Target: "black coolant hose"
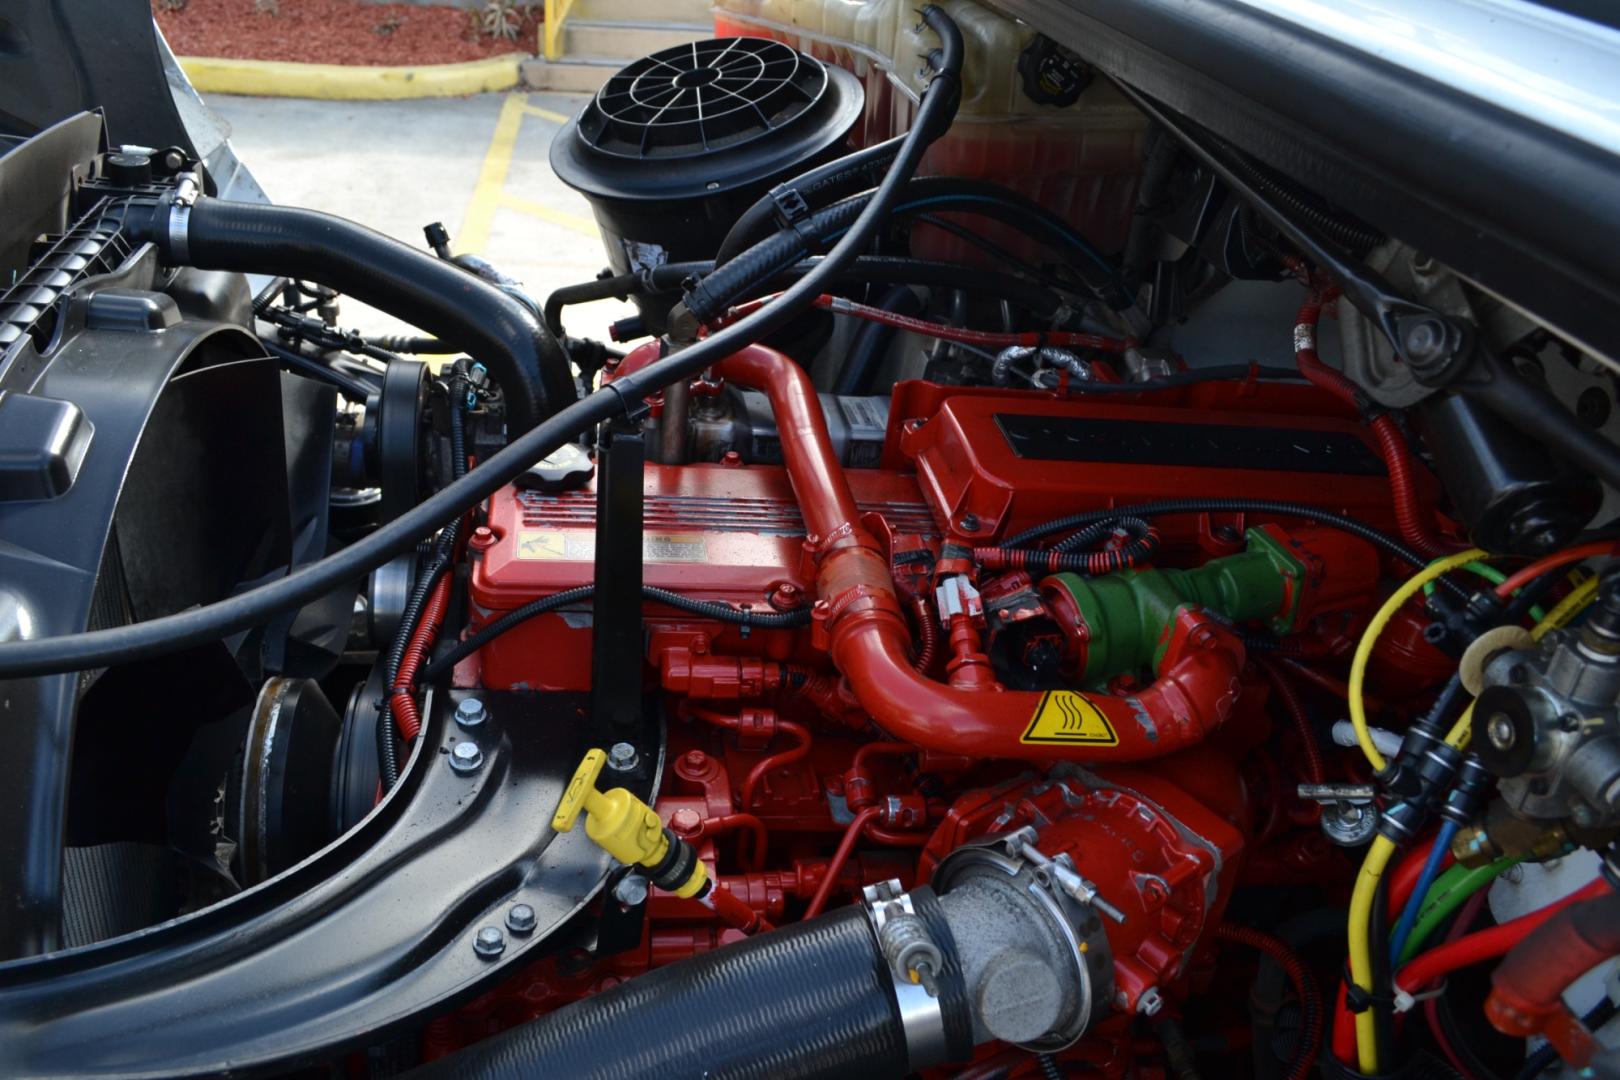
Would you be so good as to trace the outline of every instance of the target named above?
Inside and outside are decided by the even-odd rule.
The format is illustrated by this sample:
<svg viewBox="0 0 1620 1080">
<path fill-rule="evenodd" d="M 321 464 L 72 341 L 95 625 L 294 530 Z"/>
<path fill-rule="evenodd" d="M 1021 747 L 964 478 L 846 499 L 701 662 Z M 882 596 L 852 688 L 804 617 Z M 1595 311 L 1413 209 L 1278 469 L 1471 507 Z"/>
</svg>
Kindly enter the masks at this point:
<svg viewBox="0 0 1620 1080">
<path fill-rule="evenodd" d="M 874 321 L 861 324 L 837 377 L 833 390 L 837 395 L 869 394 L 872 381 L 898 331 L 895 327 Z M 920 315 L 923 309 L 922 300 L 912 288 L 902 284 L 886 292 L 876 306 L 885 311 L 911 316 Z"/>
<path fill-rule="evenodd" d="M 485 365 L 504 390 L 510 433 L 527 431 L 574 400 L 577 395 L 567 359 L 555 340 L 526 305 L 469 271 L 351 221 L 307 209 L 237 202 L 199 197 L 183 220 L 183 241 L 177 243 L 169 203 L 160 203 L 152 214 L 130 214 L 125 222 L 133 240 L 155 242 L 169 262 L 204 269 L 259 273 L 317 282 L 424 329 L 453 349 L 466 352 Z"/>
<path fill-rule="evenodd" d="M 548 1076 L 576 1079 L 633 1077 L 798 1080 L 820 1077 L 901 1077 L 932 1062 L 912 1063 L 891 980 L 862 907 L 851 907 L 663 967 L 477 1044 L 411 1074 L 429 1080 L 486 1080 Z M 960 976 L 940 985 L 955 1060 L 971 1047 L 970 1018 Z"/>
<path fill-rule="evenodd" d="M 898 136 L 811 169 L 761 196 L 733 223 L 716 254 L 716 262 L 726 262 L 763 237 L 776 215 L 779 197 L 793 193 L 808 206 L 814 207 L 827 201 L 866 188 L 885 171 L 898 152 L 905 136 Z"/>
<path fill-rule="evenodd" d="M 871 240 L 896 203 L 930 143 L 922 134 L 941 129 L 929 121 L 956 100 L 961 61 L 960 34 L 945 9 L 930 3 L 922 17 L 943 39 L 955 40 L 954 60 L 930 85 L 907 143 L 859 218 L 819 264 L 769 305 L 669 356 L 622 377 L 544 420 L 468 473 L 362 539 L 284 577 L 210 604 L 138 623 L 74 634 L 0 643 L 0 679 L 85 670 L 164 655 L 253 627 L 364 575 L 484 499 L 563 444 L 594 425 L 636 409 L 643 399 L 680 379 L 688 379 L 741 348 L 774 333 L 805 312 Z"/>
<path fill-rule="evenodd" d="M 1118 310 L 1129 306 L 1130 299 L 1121 286 L 1116 268 L 1070 226 L 1039 204 L 994 183 L 949 177 L 931 177 L 912 181 L 894 211 L 896 217 L 954 211 L 988 217 L 1040 241 L 1057 251 L 1093 294 Z M 811 245 L 839 235 L 863 209 L 869 195 L 862 194 L 845 199 L 811 215 L 807 220 L 763 239 L 703 278 L 686 292 L 685 307 L 701 322 L 709 323 L 760 283 L 782 273 L 809 252 Z"/>
<path fill-rule="evenodd" d="M 1045 286 L 1025 277 L 956 263 L 893 255 L 863 255 L 851 261 L 834 279 L 841 285 L 881 284 L 957 288 L 969 281 L 976 293 L 1012 302 L 1038 318 L 1047 318 L 1063 307 L 1063 299 Z M 565 307 L 604 299 L 680 291 L 686 279 L 711 272 L 717 264 L 706 261 L 667 264 L 642 272 L 612 276 L 562 287 L 552 292 L 545 301 L 545 321 L 554 333 L 562 333 L 561 313 Z M 822 257 L 813 257 L 797 262 L 772 279 L 761 281 L 737 298 L 742 301 L 773 291 L 814 271 Z M 1292 378 L 1300 376 L 1291 368 Z"/>
</svg>

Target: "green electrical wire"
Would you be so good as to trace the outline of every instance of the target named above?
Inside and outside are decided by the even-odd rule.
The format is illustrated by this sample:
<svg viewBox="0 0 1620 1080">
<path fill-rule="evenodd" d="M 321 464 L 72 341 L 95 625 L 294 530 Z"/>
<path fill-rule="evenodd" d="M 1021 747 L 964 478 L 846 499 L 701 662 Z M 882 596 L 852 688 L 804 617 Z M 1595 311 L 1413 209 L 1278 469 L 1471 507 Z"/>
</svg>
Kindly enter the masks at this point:
<svg viewBox="0 0 1620 1080">
<path fill-rule="evenodd" d="M 1454 865 L 1435 880 L 1420 912 L 1417 922 L 1396 965 L 1404 966 L 1420 951 L 1423 944 L 1467 899 L 1510 867 L 1522 861 L 1522 857 L 1506 857 L 1484 867 L 1472 868 Z"/>
<path fill-rule="evenodd" d="M 1483 578 L 1492 584 L 1500 586 L 1506 579 L 1506 575 L 1500 571 L 1484 563 L 1476 561 L 1470 561 L 1459 568 L 1470 571 Z M 1539 622 L 1546 617 L 1539 605 L 1531 608 L 1530 615 Z M 1436 587 L 1434 582 L 1425 583 L 1424 590 L 1425 597 L 1431 595 Z"/>
</svg>

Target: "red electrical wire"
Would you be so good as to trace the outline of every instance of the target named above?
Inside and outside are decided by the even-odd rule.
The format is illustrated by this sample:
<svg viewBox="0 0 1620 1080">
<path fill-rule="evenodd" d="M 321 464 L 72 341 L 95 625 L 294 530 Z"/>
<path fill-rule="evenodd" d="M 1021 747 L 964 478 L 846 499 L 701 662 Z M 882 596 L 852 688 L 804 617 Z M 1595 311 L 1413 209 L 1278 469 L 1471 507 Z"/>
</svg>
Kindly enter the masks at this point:
<svg viewBox="0 0 1620 1080">
<path fill-rule="evenodd" d="M 804 726 L 792 721 L 780 720 L 776 723 L 778 732 L 790 735 L 799 741 L 794 747 L 763 759 L 754 766 L 746 776 L 741 789 L 741 808 L 746 811 L 753 806 L 753 798 L 759 783 L 770 770 L 790 765 L 806 757 L 810 751 L 812 740 L 810 733 Z"/>
<path fill-rule="evenodd" d="M 1620 555 L 1620 545 L 1612 541 L 1598 541 L 1578 545 L 1538 560 L 1514 572 L 1494 589 L 1499 598 L 1506 599 L 1519 589 L 1552 570 L 1594 557 L 1608 555 Z"/>
<path fill-rule="evenodd" d="M 1610 886 L 1600 877 L 1574 893 L 1535 911 L 1486 930 L 1471 934 L 1420 955 L 1401 970 L 1395 981 L 1397 987 L 1409 993 L 1418 992 L 1429 983 L 1453 971 L 1499 957 L 1559 911 L 1581 901 L 1600 895 Z"/>
<path fill-rule="evenodd" d="M 931 670 L 938 656 L 940 637 L 940 629 L 938 623 L 932 618 L 932 612 L 926 599 L 921 596 L 913 596 L 912 605 L 917 624 L 919 649 L 912 662 L 916 671 L 926 674 Z"/>
<path fill-rule="evenodd" d="M 804 920 L 812 919 L 824 910 L 833 889 L 852 853 L 855 845 L 867 824 L 881 813 L 878 807 L 869 807 L 857 813 L 847 827 L 837 848 L 828 863 L 823 878 L 805 912 Z"/>
<path fill-rule="evenodd" d="M 954 327 L 898 314 L 840 297 L 824 294 L 815 299 L 815 307 L 939 339 L 992 348 L 1016 346 L 1052 346 L 1089 349 L 1121 354 L 1138 344 L 1134 338 L 1116 338 L 1087 333 L 1059 331 L 993 332 Z M 734 307 L 712 325 L 716 327 L 728 324 L 764 306 L 775 297 L 764 297 Z"/>
<path fill-rule="evenodd" d="M 1215 928 L 1217 939 L 1243 944 L 1267 954 L 1279 964 L 1290 981 L 1299 1000 L 1302 1013 L 1301 1042 L 1295 1053 L 1288 1080 L 1305 1080 L 1313 1072 L 1322 1037 L 1323 1009 L 1321 995 L 1306 965 L 1283 941 L 1271 935 L 1246 927 L 1223 923 Z"/>
<path fill-rule="evenodd" d="M 415 739 L 421 727 L 420 715 L 412 690 L 417 673 L 431 648 L 443 621 L 450 591 L 450 577 L 447 573 L 438 580 L 430 594 L 402 658 L 390 696 L 390 710 L 403 741 L 409 743 Z"/>
<path fill-rule="evenodd" d="M 1426 512 L 1415 491 L 1412 458 L 1404 436 L 1390 415 L 1385 412 L 1371 421 L 1370 426 L 1389 475 L 1398 530 L 1403 540 L 1428 558 L 1437 558 L 1451 553 L 1457 548 L 1431 533 Z M 1315 347 L 1316 333 L 1323 306 L 1337 296 L 1337 290 L 1319 291 L 1312 289 L 1296 315 L 1294 334 L 1296 362 L 1302 375 L 1315 385 L 1330 392 L 1351 407 L 1359 409 L 1359 388 L 1343 374 L 1329 367 L 1320 360 Z"/>
<path fill-rule="evenodd" d="M 1311 784 L 1323 784 L 1326 775 L 1324 760 L 1308 715 L 1301 699 L 1278 665 L 1264 656 L 1256 658 L 1257 665 L 1272 687 L 1294 726 L 1298 735 L 1305 762 L 1305 777 Z"/>
<path fill-rule="evenodd" d="M 1474 1074 L 1462 1060 L 1440 1022 L 1438 998 L 1430 998 L 1424 1002 L 1424 1015 L 1432 1034 L 1444 1055 L 1465 1080 L 1474 1080 Z M 1469 898 L 1455 917 L 1443 941 L 1448 944 L 1458 940 L 1475 921 L 1487 898 L 1488 890 L 1482 888 Z"/>
<path fill-rule="evenodd" d="M 1354 1014 L 1349 1010 L 1346 984 L 1341 978 L 1337 996 L 1331 1035 L 1331 1048 L 1333 1056 L 1343 1065 L 1352 1068 L 1358 1068 L 1358 1048 Z"/>
</svg>

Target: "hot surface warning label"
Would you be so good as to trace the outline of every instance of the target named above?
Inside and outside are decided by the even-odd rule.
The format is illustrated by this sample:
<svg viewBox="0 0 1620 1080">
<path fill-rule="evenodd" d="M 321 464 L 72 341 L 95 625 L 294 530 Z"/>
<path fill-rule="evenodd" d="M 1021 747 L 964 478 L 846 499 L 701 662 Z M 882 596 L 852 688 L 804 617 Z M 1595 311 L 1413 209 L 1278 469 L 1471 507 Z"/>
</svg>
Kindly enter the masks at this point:
<svg viewBox="0 0 1620 1080">
<path fill-rule="evenodd" d="M 1058 690 L 1045 693 L 1020 740 L 1024 744 L 1062 744 L 1117 745 L 1117 735 L 1105 716 L 1088 697 L 1076 691 Z"/>
</svg>

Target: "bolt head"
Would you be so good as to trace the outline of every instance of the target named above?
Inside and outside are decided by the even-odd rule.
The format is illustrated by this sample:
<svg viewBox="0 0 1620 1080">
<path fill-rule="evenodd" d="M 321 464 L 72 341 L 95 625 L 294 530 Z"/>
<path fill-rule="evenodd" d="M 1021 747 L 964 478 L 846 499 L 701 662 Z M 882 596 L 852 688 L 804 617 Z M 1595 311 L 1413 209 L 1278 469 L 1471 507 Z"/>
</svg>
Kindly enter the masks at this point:
<svg viewBox="0 0 1620 1080">
<path fill-rule="evenodd" d="M 482 958 L 492 959 L 501 955 L 505 948 L 505 937 L 501 930 L 492 926 L 487 926 L 480 929 L 475 936 L 473 945 L 475 953 Z"/>
<path fill-rule="evenodd" d="M 506 918 L 506 923 L 509 930 L 516 934 L 527 934 L 533 932 L 537 924 L 537 916 L 533 907 L 526 903 L 519 903 L 513 905 L 508 911 Z"/>
<path fill-rule="evenodd" d="M 1443 356 L 1447 341 L 1446 327 L 1438 318 L 1425 318 L 1412 321 L 1403 334 L 1403 350 L 1409 360 L 1421 362 L 1437 360 Z"/>
<path fill-rule="evenodd" d="M 670 826 L 672 831 L 685 835 L 696 833 L 701 825 L 701 817 L 696 810 L 688 808 L 682 808 L 674 811 L 670 818 Z"/>
<path fill-rule="evenodd" d="M 481 767 L 483 760 L 482 752 L 476 743 L 469 741 L 460 741 L 452 748 L 449 758 L 451 768 L 458 773 L 469 774 L 475 772 Z"/>
<path fill-rule="evenodd" d="M 488 717 L 488 711 L 480 699 L 471 697 L 462 700 L 457 706 L 455 712 L 455 720 L 458 725 L 464 728 L 472 728 L 481 725 Z"/>
<path fill-rule="evenodd" d="M 1502 751 L 1510 750 L 1516 744 L 1517 732 L 1512 719 L 1504 713 L 1496 713 L 1488 718 L 1486 727 L 1487 737 L 1493 747 Z"/>
<path fill-rule="evenodd" d="M 619 742 L 612 745 L 608 754 L 608 766 L 616 771 L 626 772 L 635 769 L 639 760 L 635 747 L 630 742 Z"/>
<path fill-rule="evenodd" d="M 638 874 L 631 873 L 620 879 L 614 888 L 613 895 L 622 904 L 633 907 L 642 904 L 647 898 L 649 890 L 647 879 Z"/>
</svg>

